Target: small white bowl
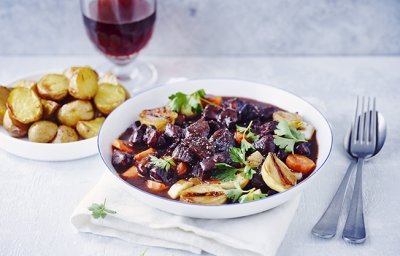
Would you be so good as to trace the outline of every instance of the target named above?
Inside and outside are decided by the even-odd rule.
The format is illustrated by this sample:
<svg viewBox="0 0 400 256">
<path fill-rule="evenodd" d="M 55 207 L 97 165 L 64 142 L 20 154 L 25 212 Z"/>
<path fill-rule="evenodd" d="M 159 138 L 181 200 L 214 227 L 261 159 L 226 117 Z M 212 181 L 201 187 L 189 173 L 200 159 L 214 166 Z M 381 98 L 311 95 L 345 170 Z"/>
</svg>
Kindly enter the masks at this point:
<svg viewBox="0 0 400 256">
<path fill-rule="evenodd" d="M 321 113 L 309 103 L 289 92 L 266 85 L 245 81 L 222 79 L 207 79 L 180 82 L 146 91 L 131 98 L 116 109 L 108 116 L 99 133 L 98 144 L 100 155 L 111 173 L 113 178 L 134 197 L 148 205 L 170 213 L 190 217 L 214 219 L 231 218 L 245 216 L 261 212 L 277 206 L 287 201 L 297 195 L 318 176 L 323 165 L 327 160 L 330 154 L 333 140 L 331 129 L 327 121 Z M 272 104 L 291 112 L 297 112 L 316 128 L 318 145 L 318 158 L 315 171 L 302 182 L 286 191 L 272 195 L 260 200 L 239 204 L 240 203 L 212 206 L 191 204 L 161 197 L 144 191 L 131 185 L 119 177 L 111 163 L 112 152 L 111 147 L 112 142 L 132 123 L 137 120 L 139 113 L 143 110 L 163 106 L 168 102 L 168 96 L 179 91 L 186 93 L 191 93 L 199 89 L 203 89 L 209 94 L 223 96 L 233 96 L 249 98 Z"/>
<path fill-rule="evenodd" d="M 96 137 L 75 142 L 55 144 L 49 143 L 37 143 L 31 142 L 26 138 L 17 138 L 11 137 L 5 129 L 0 124 L 0 148 L 12 154 L 25 158 L 42 161 L 63 161 L 79 159 L 94 155 L 98 152 L 96 147 L 97 141 Z M 61 72 L 51 72 L 46 72 L 29 75 L 23 77 L 16 81 L 25 79 L 28 80 L 38 81 L 43 75 L 51 73 L 63 73 Z M 10 83 L 10 87 L 15 83 Z"/>
</svg>

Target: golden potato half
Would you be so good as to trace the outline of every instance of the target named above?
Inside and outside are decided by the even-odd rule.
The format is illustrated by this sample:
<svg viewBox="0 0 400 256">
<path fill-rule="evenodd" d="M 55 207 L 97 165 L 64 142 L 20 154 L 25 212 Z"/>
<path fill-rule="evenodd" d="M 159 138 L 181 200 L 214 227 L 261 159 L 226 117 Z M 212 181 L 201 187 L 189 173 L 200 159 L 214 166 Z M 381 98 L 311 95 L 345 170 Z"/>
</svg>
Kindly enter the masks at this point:
<svg viewBox="0 0 400 256">
<path fill-rule="evenodd" d="M 46 119 L 50 119 L 54 117 L 60 105 L 60 104 L 54 101 L 49 100 L 41 99 L 41 101 L 43 108 L 43 118 Z"/>
<path fill-rule="evenodd" d="M 68 87 L 69 81 L 67 77 L 61 74 L 49 74 L 42 77 L 37 86 L 38 92 L 41 97 L 45 99 L 57 101 L 63 100 L 68 94 Z"/>
<path fill-rule="evenodd" d="M 71 78 L 76 70 L 81 69 L 79 68 L 83 68 L 79 66 L 74 66 L 67 68 L 63 73 L 68 79 L 72 79 Z"/>
<path fill-rule="evenodd" d="M 82 138 L 86 139 L 94 137 L 98 135 L 100 128 L 103 123 L 105 119 L 104 117 L 99 117 L 89 121 L 79 121 L 77 124 L 76 129 L 78 133 Z"/>
<path fill-rule="evenodd" d="M 10 93 L 10 90 L 6 87 L 0 86 L 0 126 L 3 122 L 3 118 L 5 113 L 7 109 L 6 105 L 7 103 L 7 99 Z"/>
<path fill-rule="evenodd" d="M 39 97 L 33 90 L 23 87 L 13 88 L 7 100 L 7 105 L 13 117 L 18 121 L 24 124 L 29 124 L 29 123 L 37 121 L 41 119 L 43 111 L 42 105 Z"/>
<path fill-rule="evenodd" d="M 13 86 L 14 88 L 18 87 L 22 87 L 34 90 L 37 94 L 37 83 L 36 81 L 28 80 L 24 79 L 24 80 L 17 81 Z"/>
<path fill-rule="evenodd" d="M 52 142 L 53 143 L 66 143 L 71 142 L 78 141 L 79 138 L 78 135 L 74 129 L 68 126 L 62 125 L 58 127 L 58 128 L 56 136 Z"/>
<path fill-rule="evenodd" d="M 99 84 L 99 88 L 97 93 L 94 99 L 94 102 L 97 109 L 102 113 L 107 115 L 107 114 L 111 113 L 114 109 L 125 101 L 127 96 L 125 90 L 122 86 L 118 85 L 115 85 L 107 83 L 101 83 L 103 84 Z"/>
<path fill-rule="evenodd" d="M 53 140 L 55 137 L 57 133 L 58 128 L 57 124 L 54 123 L 49 121 L 39 121 L 34 123 L 30 126 L 30 127 L 28 131 L 28 137 L 30 141 L 40 143 L 47 143 Z"/>
<path fill-rule="evenodd" d="M 83 67 L 75 71 L 70 79 L 69 86 L 69 93 L 74 97 L 78 99 L 87 100 L 92 99 L 96 95 L 98 88 L 98 75 L 94 70 L 89 67 Z"/>
<path fill-rule="evenodd" d="M 19 138 L 22 137 L 26 136 L 27 133 L 29 128 L 29 125 L 25 124 L 23 124 L 14 119 L 11 114 L 9 110 L 6 110 L 6 111 L 3 118 L 3 126 L 6 131 L 13 137 Z"/>
<path fill-rule="evenodd" d="M 78 121 L 85 121 L 90 120 L 94 118 L 94 110 L 92 105 L 90 101 L 79 100 L 75 100 L 64 105 L 59 109 L 57 116 L 58 120 L 63 124 L 71 127 L 75 127 Z"/>
</svg>

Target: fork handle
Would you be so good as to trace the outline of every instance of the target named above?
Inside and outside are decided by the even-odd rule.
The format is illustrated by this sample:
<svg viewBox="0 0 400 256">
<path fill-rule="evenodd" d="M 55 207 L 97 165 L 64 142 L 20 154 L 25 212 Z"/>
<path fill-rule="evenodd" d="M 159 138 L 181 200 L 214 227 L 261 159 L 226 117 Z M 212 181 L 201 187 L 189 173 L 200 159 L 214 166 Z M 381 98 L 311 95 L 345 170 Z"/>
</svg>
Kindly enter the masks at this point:
<svg viewBox="0 0 400 256">
<path fill-rule="evenodd" d="M 326 239 L 334 237 L 336 234 L 337 229 L 338 221 L 341 211 L 343 202 L 349 181 L 351 175 L 356 163 L 354 160 L 351 160 L 345 175 L 342 180 L 339 186 L 337 191 L 331 201 L 325 212 L 320 219 L 313 228 L 312 232 L 315 236 Z"/>
<path fill-rule="evenodd" d="M 366 235 L 363 210 L 362 189 L 362 171 L 364 160 L 363 158 L 358 158 L 357 163 L 357 170 L 356 179 L 349 212 L 343 232 L 342 236 L 345 241 L 351 243 L 362 243 L 366 240 Z"/>
</svg>

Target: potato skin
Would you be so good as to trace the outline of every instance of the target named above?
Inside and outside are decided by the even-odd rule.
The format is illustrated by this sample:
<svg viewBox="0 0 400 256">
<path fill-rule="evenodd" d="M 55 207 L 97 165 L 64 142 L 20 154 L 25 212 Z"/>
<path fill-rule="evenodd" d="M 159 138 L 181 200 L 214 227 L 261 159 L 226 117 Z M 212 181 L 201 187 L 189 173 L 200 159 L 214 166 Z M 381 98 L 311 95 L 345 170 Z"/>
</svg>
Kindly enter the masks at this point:
<svg viewBox="0 0 400 256">
<path fill-rule="evenodd" d="M 68 94 L 68 87 L 69 81 L 67 77 L 61 74 L 48 74 L 41 78 L 41 79 L 37 85 L 37 89 L 39 94 L 42 98 L 50 100 L 59 101 L 63 100 Z"/>
<path fill-rule="evenodd" d="M 98 135 L 100 128 L 105 119 L 104 117 L 99 117 L 89 121 L 79 121 L 76 126 L 76 129 L 78 133 L 82 138 L 86 139 L 90 138 L 95 137 Z"/>
<path fill-rule="evenodd" d="M 78 135 L 74 129 L 68 126 L 62 125 L 58 127 L 57 133 L 55 137 L 52 142 L 53 143 L 66 143 L 71 142 L 78 141 L 79 138 Z"/>
<path fill-rule="evenodd" d="M 11 114 L 9 110 L 6 110 L 6 111 L 3 118 L 3 126 L 6 131 L 13 137 L 18 138 L 24 137 L 28 133 L 29 125 L 23 124 L 14 119 Z"/>
<path fill-rule="evenodd" d="M 107 83 L 103 83 L 99 85 L 98 91 L 94 99 L 94 102 L 97 109 L 102 113 L 106 115 L 110 113 L 117 107 L 125 101 L 127 96 L 125 90 L 122 86 L 118 85 L 115 85 Z"/>
<path fill-rule="evenodd" d="M 58 120 L 63 124 L 71 127 L 75 127 L 78 121 L 85 121 L 90 120 L 94 118 L 94 110 L 92 105 L 91 102 L 82 100 L 77 100 L 70 102 L 62 106 L 61 107 L 58 112 L 57 115 Z"/>
<path fill-rule="evenodd" d="M 92 99 L 96 95 L 98 88 L 98 74 L 94 70 L 89 67 L 83 67 L 74 71 L 70 79 L 68 91 L 73 97 L 77 99 L 88 100 Z"/>
<path fill-rule="evenodd" d="M 10 93 L 10 90 L 8 88 L 1 86 L 0 87 L 0 126 L 3 122 L 4 115 L 7 109 L 6 103 L 7 105 L 7 99 Z"/>
<path fill-rule="evenodd" d="M 34 90 L 37 94 L 38 93 L 37 90 L 37 83 L 36 81 L 28 80 L 24 79 L 24 80 L 17 81 L 13 86 L 14 88 L 18 87 L 22 87 Z"/>
<path fill-rule="evenodd" d="M 41 99 L 41 101 L 43 108 L 43 119 L 52 119 L 55 115 L 60 106 L 60 104 L 54 101 L 49 100 Z"/>
<path fill-rule="evenodd" d="M 72 79 L 70 78 L 72 77 L 74 72 L 79 69 L 83 67 L 80 66 L 74 66 L 67 68 L 63 73 L 68 79 Z"/>
<path fill-rule="evenodd" d="M 40 143 L 47 143 L 53 140 L 57 133 L 58 128 L 57 124 L 54 123 L 49 121 L 40 121 L 33 123 L 30 127 L 28 131 L 28 137 L 30 141 Z"/>
<path fill-rule="evenodd" d="M 11 113 L 14 118 L 18 121 L 24 124 L 28 124 L 37 121 L 41 119 L 43 112 L 43 108 L 39 96 L 32 90 L 27 88 L 21 87 L 17 87 L 12 90 L 8 97 L 7 102 L 7 106 Z"/>
</svg>

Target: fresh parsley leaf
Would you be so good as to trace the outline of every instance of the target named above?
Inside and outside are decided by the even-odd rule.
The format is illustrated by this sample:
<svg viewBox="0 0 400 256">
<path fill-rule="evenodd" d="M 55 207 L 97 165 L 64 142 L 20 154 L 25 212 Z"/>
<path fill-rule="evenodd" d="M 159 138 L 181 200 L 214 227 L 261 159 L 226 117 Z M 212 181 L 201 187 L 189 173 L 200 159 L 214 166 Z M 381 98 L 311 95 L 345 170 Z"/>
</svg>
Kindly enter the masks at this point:
<svg viewBox="0 0 400 256">
<path fill-rule="evenodd" d="M 243 127 L 236 125 L 237 131 L 242 133 L 244 134 L 243 139 L 245 138 L 248 139 L 253 142 L 259 139 L 259 135 L 257 135 L 250 130 L 251 126 L 253 121 L 251 121 L 247 127 Z"/>
<path fill-rule="evenodd" d="M 177 112 L 179 112 L 183 106 L 187 105 L 188 102 L 187 95 L 183 93 L 179 92 L 177 92 L 177 93 L 170 96 L 169 97 L 170 100 L 167 105 L 170 110 Z"/>
<path fill-rule="evenodd" d="M 291 153 L 289 152 L 294 153 L 294 147 L 295 143 L 300 142 L 306 142 L 306 141 L 303 134 L 299 131 L 293 127 L 289 126 L 288 122 L 284 120 L 280 121 L 276 128 L 274 132 L 277 136 L 274 138 L 274 142 L 280 149 L 284 149 L 286 152 Z"/>
<path fill-rule="evenodd" d="M 236 125 L 236 130 L 239 132 L 243 133 L 248 129 L 246 127 L 242 127 L 238 125 Z"/>
<path fill-rule="evenodd" d="M 266 197 L 268 195 L 266 194 L 262 194 L 260 190 L 254 188 L 248 191 L 247 190 L 247 194 L 244 194 L 239 197 L 239 202 L 241 203 L 258 200 Z"/>
<path fill-rule="evenodd" d="M 201 103 L 202 99 L 204 99 L 206 94 L 204 90 L 202 89 L 188 95 L 184 93 L 180 92 L 178 92 L 170 96 L 169 97 L 170 100 L 167 105 L 170 110 L 177 112 L 181 112 L 182 109 L 188 109 L 192 111 L 194 113 L 200 113 L 203 109 L 203 107 Z"/>
<path fill-rule="evenodd" d="M 240 197 L 243 193 L 243 191 L 240 186 L 240 185 L 236 183 L 235 185 L 235 189 L 226 190 L 225 193 L 226 196 L 234 202 L 238 201 Z"/>
<path fill-rule="evenodd" d="M 246 165 L 244 168 L 244 171 L 240 174 L 245 178 L 250 180 L 254 177 L 253 176 L 256 172 L 255 170 L 250 167 L 251 166 Z"/>
<path fill-rule="evenodd" d="M 245 161 L 245 152 L 243 152 L 241 148 L 231 147 L 229 150 L 230 157 L 233 162 L 240 163 L 244 163 Z"/>
<path fill-rule="evenodd" d="M 106 205 L 106 198 L 103 203 L 104 204 L 100 204 L 94 203 L 87 209 L 92 212 L 92 214 L 93 218 L 98 219 L 98 218 L 102 218 L 104 219 L 107 215 L 108 214 L 116 214 L 117 212 L 113 210 L 109 209 L 107 209 L 105 205 Z"/>
<path fill-rule="evenodd" d="M 154 166 L 158 167 L 167 171 L 169 171 L 171 167 L 172 166 L 176 166 L 176 164 L 171 157 L 156 158 L 158 157 L 151 155 L 150 156 L 150 163 Z"/>
<path fill-rule="evenodd" d="M 241 151 L 245 153 L 244 154 L 249 150 L 251 149 L 255 149 L 253 145 L 246 140 L 244 139 L 242 139 L 241 142 Z"/>
<path fill-rule="evenodd" d="M 217 163 L 216 165 L 216 169 L 215 173 L 212 177 L 219 180 L 226 182 L 227 181 L 231 181 L 236 179 L 236 173 L 238 170 L 238 169 L 228 164 L 224 163 Z"/>
</svg>

